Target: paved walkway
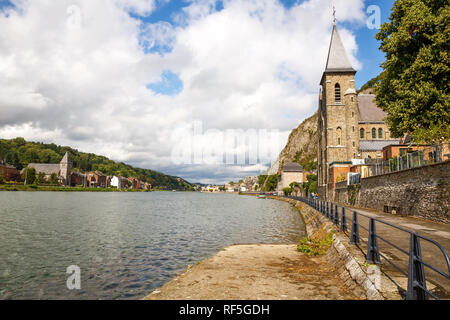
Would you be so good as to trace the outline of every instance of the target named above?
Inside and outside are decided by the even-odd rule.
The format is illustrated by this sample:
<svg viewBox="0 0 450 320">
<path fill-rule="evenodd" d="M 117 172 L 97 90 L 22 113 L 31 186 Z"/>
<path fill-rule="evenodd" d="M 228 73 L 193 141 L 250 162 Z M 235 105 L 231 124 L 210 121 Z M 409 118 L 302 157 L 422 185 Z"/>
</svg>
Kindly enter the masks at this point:
<svg viewBox="0 0 450 320">
<path fill-rule="evenodd" d="M 225 249 L 209 259 L 202 262 L 194 267 L 186 273 L 176 278 L 148 296 L 145 300 L 274 300 L 350 300 L 359 299 L 348 288 L 326 261 L 324 257 L 310 257 L 297 251 L 295 245 L 237 245 Z"/>
<path fill-rule="evenodd" d="M 450 255 L 450 226 L 413 217 L 394 216 L 394 215 L 367 209 L 353 208 L 347 207 L 346 212 L 349 229 L 351 228 L 352 211 L 356 211 L 368 216 L 377 218 L 409 230 L 416 231 L 421 235 L 437 241 L 446 251 Z M 380 223 L 376 223 L 376 227 L 377 235 L 393 243 L 409 253 L 410 239 L 410 235 L 397 229 L 391 227 Z M 447 274 L 449 273 L 448 267 L 441 251 L 434 245 L 427 241 L 420 239 L 422 254 L 424 261 L 436 267 Z M 450 298 L 450 281 L 425 266 L 426 277 L 430 287 L 437 286 L 434 290 L 439 297 L 446 298 Z M 386 256 L 390 259 L 404 271 L 407 272 L 408 268 L 408 261 L 409 257 L 400 251 L 387 244 L 383 240 L 378 240 L 379 247 L 382 254 Z M 383 265 L 382 270 L 395 279 L 402 287 L 406 289 L 407 285 L 405 277 L 385 260 L 382 259 Z M 360 216 L 359 223 L 369 230 L 369 219 Z M 360 234 L 363 240 L 367 240 L 368 232 L 360 228 Z M 365 252 L 367 248 L 366 244 L 361 244 L 361 249 Z M 340 216 L 342 214 L 341 207 L 339 211 Z"/>
</svg>

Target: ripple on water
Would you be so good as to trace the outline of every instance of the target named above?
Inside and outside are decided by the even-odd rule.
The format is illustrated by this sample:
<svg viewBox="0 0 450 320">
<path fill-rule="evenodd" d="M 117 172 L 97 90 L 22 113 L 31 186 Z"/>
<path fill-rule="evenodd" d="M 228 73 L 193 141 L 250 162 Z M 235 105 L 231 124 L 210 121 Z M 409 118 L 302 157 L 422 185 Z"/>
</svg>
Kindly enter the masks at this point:
<svg viewBox="0 0 450 320">
<path fill-rule="evenodd" d="M 251 197 L 240 197 L 233 195 L 207 195 L 195 193 L 144 193 L 140 194 L 124 193 L 29 193 L 25 192 L 9 193 L 0 193 L 0 267 L 0 299 L 134 299 L 143 297 L 184 270 L 187 265 L 191 265 L 212 255 L 224 247 L 239 243 L 292 243 L 304 236 L 304 226 L 299 214 L 286 203 L 272 200 L 262 200 Z M 66 268 L 72 264 L 81 267 L 82 291 L 69 291 L 66 287 Z"/>
</svg>

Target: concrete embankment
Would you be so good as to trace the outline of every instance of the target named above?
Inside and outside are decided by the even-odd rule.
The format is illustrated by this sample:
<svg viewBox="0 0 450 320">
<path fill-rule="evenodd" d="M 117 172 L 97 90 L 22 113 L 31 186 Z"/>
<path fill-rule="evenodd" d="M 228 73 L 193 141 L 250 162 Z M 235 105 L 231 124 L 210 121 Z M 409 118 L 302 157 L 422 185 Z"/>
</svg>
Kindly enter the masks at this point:
<svg viewBox="0 0 450 320">
<path fill-rule="evenodd" d="M 177 277 L 145 298 L 147 300 L 252 300 L 256 299 L 277 300 L 310 300 L 401 299 L 396 288 L 382 275 L 377 267 L 366 265 L 362 253 L 349 246 L 345 235 L 336 231 L 334 226 L 316 211 L 300 202 L 290 200 L 291 204 L 297 208 L 305 222 L 309 238 L 321 241 L 334 232 L 331 245 L 323 256 L 312 256 L 297 251 L 297 244 L 285 245 L 239 245 L 228 247 L 215 255 L 191 268 L 185 273 Z"/>
</svg>

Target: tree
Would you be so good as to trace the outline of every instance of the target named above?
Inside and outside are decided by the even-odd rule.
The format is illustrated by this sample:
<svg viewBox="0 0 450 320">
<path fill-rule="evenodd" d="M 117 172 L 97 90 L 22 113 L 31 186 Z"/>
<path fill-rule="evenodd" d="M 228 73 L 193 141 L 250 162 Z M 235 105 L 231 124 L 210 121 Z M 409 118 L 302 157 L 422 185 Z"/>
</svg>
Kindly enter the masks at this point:
<svg viewBox="0 0 450 320">
<path fill-rule="evenodd" d="M 271 175 L 267 178 L 266 183 L 266 191 L 273 191 L 277 188 L 278 182 L 278 176 L 276 173 L 275 175 Z"/>
<path fill-rule="evenodd" d="M 54 173 L 52 173 L 50 177 L 49 182 L 50 184 L 55 185 L 59 184 L 59 180 L 57 175 Z"/>
<path fill-rule="evenodd" d="M 27 168 L 25 174 L 26 184 L 30 185 L 35 183 L 36 179 L 36 170 L 33 168 Z"/>
<path fill-rule="evenodd" d="M 41 173 L 38 173 L 36 181 L 39 184 L 44 184 L 46 182 L 45 175 L 43 172 L 39 172 Z"/>
<path fill-rule="evenodd" d="M 449 106 L 450 96 L 450 48 L 449 44 L 450 34 L 450 7 L 447 0 L 396 0 L 393 7 L 389 22 L 382 25 L 381 30 L 375 37 L 381 41 L 381 49 L 386 55 L 386 61 L 381 65 L 384 70 L 379 80 L 375 85 L 376 99 L 377 105 L 389 114 L 386 121 L 394 137 L 400 137 L 409 132 L 415 142 L 423 142 L 436 143 L 450 140 L 450 110 Z"/>
<path fill-rule="evenodd" d="M 283 188 L 283 191 L 285 195 L 291 195 L 292 191 L 293 190 L 289 187 L 285 188 Z"/>
</svg>

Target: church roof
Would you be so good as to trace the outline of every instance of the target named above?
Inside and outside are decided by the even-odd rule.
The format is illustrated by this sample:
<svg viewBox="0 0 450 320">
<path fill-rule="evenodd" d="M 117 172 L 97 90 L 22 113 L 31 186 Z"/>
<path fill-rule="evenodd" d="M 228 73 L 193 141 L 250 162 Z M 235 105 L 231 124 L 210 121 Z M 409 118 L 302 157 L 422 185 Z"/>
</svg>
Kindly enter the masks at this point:
<svg viewBox="0 0 450 320">
<path fill-rule="evenodd" d="M 303 172 L 303 168 L 300 164 L 294 163 L 287 163 L 283 165 L 282 170 L 284 172 Z"/>
<path fill-rule="evenodd" d="M 387 113 L 386 113 L 376 105 L 375 100 L 376 95 L 372 94 L 358 94 L 359 123 L 376 122 L 384 122 L 384 120 L 387 116 Z"/>
<path fill-rule="evenodd" d="M 353 72 L 357 72 L 353 68 L 351 64 L 344 46 L 338 31 L 336 24 L 334 24 L 333 29 L 329 50 L 325 73 L 326 72 L 344 72 L 348 71 Z"/>
<path fill-rule="evenodd" d="M 384 147 L 391 145 L 394 145 L 399 144 L 400 140 L 396 140 L 360 140 L 359 145 L 359 151 L 382 151 Z"/>
<path fill-rule="evenodd" d="M 36 174 L 40 173 L 44 173 L 46 175 L 50 175 L 54 173 L 58 175 L 60 171 L 60 165 L 58 164 L 44 164 L 30 163 L 28 166 L 28 168 L 33 168 L 36 170 Z"/>
<path fill-rule="evenodd" d="M 68 153 L 69 152 L 66 152 L 62 160 L 61 159 L 61 163 L 69 163 L 70 161 L 70 157 Z"/>
</svg>

